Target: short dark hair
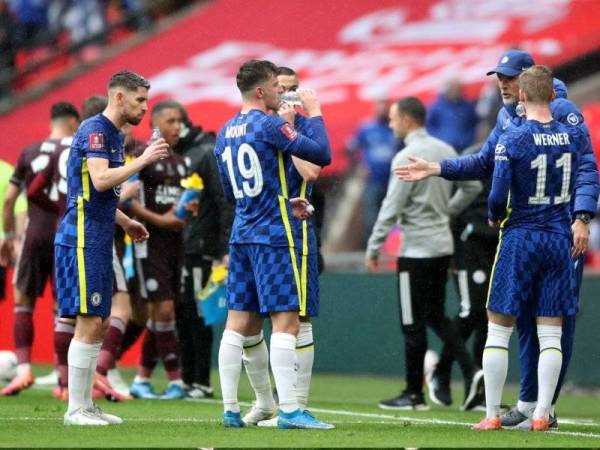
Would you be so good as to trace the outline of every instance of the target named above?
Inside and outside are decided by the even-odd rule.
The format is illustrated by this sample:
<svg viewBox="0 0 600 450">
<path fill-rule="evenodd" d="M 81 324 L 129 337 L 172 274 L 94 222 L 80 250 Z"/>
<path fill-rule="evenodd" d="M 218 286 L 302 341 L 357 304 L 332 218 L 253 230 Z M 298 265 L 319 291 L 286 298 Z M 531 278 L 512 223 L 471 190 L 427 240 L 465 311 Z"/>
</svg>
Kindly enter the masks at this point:
<svg viewBox="0 0 600 450">
<path fill-rule="evenodd" d="M 246 93 L 261 83 L 278 74 L 278 69 L 276 65 L 269 61 L 263 60 L 249 60 L 241 65 L 236 76 L 236 84 L 242 94 Z"/>
<path fill-rule="evenodd" d="M 130 91 L 136 91 L 140 87 L 150 89 L 150 84 L 145 78 L 138 74 L 127 70 L 123 70 L 113 74 L 109 81 L 108 86 L 109 90 L 116 87 L 122 87 Z"/>
<path fill-rule="evenodd" d="M 108 103 L 108 99 L 106 96 L 98 95 L 93 95 L 88 97 L 83 101 L 82 106 L 82 119 L 86 119 L 100 113 L 107 107 Z"/>
<path fill-rule="evenodd" d="M 398 110 L 399 114 L 405 114 L 409 116 L 414 119 L 417 124 L 422 125 L 425 123 L 426 113 L 426 108 L 424 104 L 421 100 L 417 98 L 412 96 L 408 96 L 401 99 L 396 103 Z"/>
<path fill-rule="evenodd" d="M 297 75 L 295 71 L 292 69 L 288 67 L 284 66 L 279 66 L 277 71 L 277 75 L 294 76 L 296 76 Z"/>
<path fill-rule="evenodd" d="M 182 115 L 185 110 L 182 105 L 178 102 L 169 98 L 168 100 L 164 100 L 157 103 L 153 107 L 151 111 L 151 117 L 153 118 L 164 110 L 167 109 L 175 109 L 179 111 Z"/>
<path fill-rule="evenodd" d="M 79 114 L 77 110 L 74 105 L 68 102 L 59 102 L 52 105 L 50 115 L 52 120 L 69 117 L 72 117 L 79 121 Z"/>
</svg>

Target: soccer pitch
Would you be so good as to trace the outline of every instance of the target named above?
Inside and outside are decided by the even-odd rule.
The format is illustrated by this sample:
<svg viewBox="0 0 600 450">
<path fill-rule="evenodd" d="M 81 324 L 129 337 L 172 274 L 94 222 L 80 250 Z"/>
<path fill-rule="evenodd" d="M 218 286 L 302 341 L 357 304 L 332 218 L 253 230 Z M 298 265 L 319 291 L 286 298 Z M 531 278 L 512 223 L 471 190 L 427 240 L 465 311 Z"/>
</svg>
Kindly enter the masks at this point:
<svg viewBox="0 0 600 450">
<path fill-rule="evenodd" d="M 318 418 L 334 423 L 337 428 L 331 431 L 266 429 L 262 428 L 224 429 L 221 425 L 222 406 L 218 400 L 186 401 L 136 400 L 118 404 L 101 401 L 97 403 L 107 411 L 121 416 L 125 421 L 124 425 L 103 427 L 63 427 L 62 419 L 66 404 L 51 398 L 49 389 L 32 388 L 17 396 L 0 398 L 0 447 L 202 447 L 283 447 L 288 448 L 311 447 L 481 447 L 570 447 L 575 448 L 600 447 L 600 395 L 566 393 L 562 396 L 558 410 L 560 429 L 554 432 L 540 433 L 507 430 L 480 432 L 470 430 L 470 426 L 482 417 L 482 412 L 463 413 L 457 410 L 463 395 L 457 389 L 453 389 L 454 405 L 448 409 L 430 404 L 432 408 L 427 412 L 391 412 L 377 408 L 378 400 L 396 395 L 402 387 L 400 380 L 377 377 L 316 374 L 313 378 L 310 407 Z M 239 398 L 243 401 L 242 412 L 247 409 L 252 398 L 248 385 L 243 374 Z M 509 389 L 504 398 L 505 402 L 515 402 L 517 390 Z M 164 387 L 165 381 L 161 373 L 156 384 L 157 388 Z"/>
</svg>

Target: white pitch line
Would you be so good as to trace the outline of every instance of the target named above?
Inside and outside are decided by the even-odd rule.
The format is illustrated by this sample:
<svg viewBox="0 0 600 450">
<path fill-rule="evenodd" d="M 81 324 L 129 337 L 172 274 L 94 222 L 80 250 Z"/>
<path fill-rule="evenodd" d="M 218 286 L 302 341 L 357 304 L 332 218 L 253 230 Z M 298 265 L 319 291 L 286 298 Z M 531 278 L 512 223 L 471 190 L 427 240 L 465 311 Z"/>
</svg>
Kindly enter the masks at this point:
<svg viewBox="0 0 600 450">
<path fill-rule="evenodd" d="M 372 413 L 363 413 L 344 410 L 335 410 L 319 408 L 311 408 L 311 411 L 319 413 L 352 417 L 356 418 L 361 417 L 375 419 L 380 419 L 379 423 L 385 423 L 381 419 L 394 421 L 409 422 L 417 424 L 431 424 L 461 426 L 472 426 L 473 423 L 429 418 L 419 418 L 407 416 L 400 416 Z M 125 418 L 126 422 L 129 421 L 147 423 L 183 422 L 194 423 L 215 423 L 220 421 L 220 419 L 182 418 L 165 418 L 159 419 L 137 418 Z M 60 421 L 59 417 L 0 417 L 0 421 Z M 600 434 L 558 430 L 548 432 L 552 434 L 582 437 L 600 439 Z M 595 426 L 595 423 L 589 419 L 579 422 L 573 419 L 561 419 L 567 423 L 580 425 Z M 201 402 L 210 403 L 222 403 L 218 400 L 206 399 Z M 251 406 L 252 403 L 240 402 L 240 406 Z M 362 421 L 345 421 L 342 423 L 365 423 Z M 372 420 L 366 423 L 374 423 Z"/>
<path fill-rule="evenodd" d="M 311 411 L 337 415 L 345 415 L 350 416 L 355 415 L 360 415 L 361 417 L 381 419 L 395 420 L 410 421 L 418 423 L 445 424 L 448 425 L 472 425 L 471 422 L 452 421 L 439 419 L 426 419 L 407 416 L 398 416 L 374 413 L 362 413 L 344 410 L 335 410 L 315 408 L 310 408 Z M 578 419 L 566 418 L 560 417 L 560 423 L 571 425 L 596 427 L 600 425 L 592 419 Z M 216 399 L 186 399 L 189 401 L 201 403 L 221 404 L 223 401 Z M 239 402 L 240 406 L 252 407 L 252 403 L 246 402 Z"/>
</svg>

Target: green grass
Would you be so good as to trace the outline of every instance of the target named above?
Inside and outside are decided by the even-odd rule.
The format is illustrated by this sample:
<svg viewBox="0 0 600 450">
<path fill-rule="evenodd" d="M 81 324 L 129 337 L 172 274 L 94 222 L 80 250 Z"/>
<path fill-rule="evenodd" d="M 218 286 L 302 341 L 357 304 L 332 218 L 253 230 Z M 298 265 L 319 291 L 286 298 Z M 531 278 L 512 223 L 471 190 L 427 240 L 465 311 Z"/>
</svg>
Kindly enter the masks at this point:
<svg viewBox="0 0 600 450">
<path fill-rule="evenodd" d="M 315 374 L 313 381 L 310 406 L 318 418 L 335 423 L 337 429 L 330 431 L 261 429 L 223 429 L 220 423 L 222 408 L 218 401 L 133 401 L 117 404 L 100 401 L 99 405 L 109 412 L 122 416 L 125 421 L 124 425 L 98 428 L 63 427 L 62 421 L 65 405 L 51 397 L 49 390 L 29 389 L 18 396 L 0 398 L 0 446 L 5 447 L 280 447 L 522 447 L 600 447 L 600 399 L 597 395 L 566 393 L 562 396 L 559 407 L 560 431 L 551 433 L 536 433 L 505 430 L 490 432 L 475 432 L 466 426 L 480 420 L 482 413 L 460 413 L 457 405 L 463 394 L 456 389 L 453 393 L 456 405 L 450 408 L 432 406 L 431 411 L 395 413 L 378 409 L 376 405 L 378 400 L 396 395 L 401 387 L 396 379 L 388 378 Z M 239 398 L 248 403 L 252 398 L 247 382 L 243 380 Z M 514 401 L 517 392 L 511 388 L 504 397 L 507 402 Z M 164 386 L 164 379 L 160 377 L 159 387 Z"/>
</svg>

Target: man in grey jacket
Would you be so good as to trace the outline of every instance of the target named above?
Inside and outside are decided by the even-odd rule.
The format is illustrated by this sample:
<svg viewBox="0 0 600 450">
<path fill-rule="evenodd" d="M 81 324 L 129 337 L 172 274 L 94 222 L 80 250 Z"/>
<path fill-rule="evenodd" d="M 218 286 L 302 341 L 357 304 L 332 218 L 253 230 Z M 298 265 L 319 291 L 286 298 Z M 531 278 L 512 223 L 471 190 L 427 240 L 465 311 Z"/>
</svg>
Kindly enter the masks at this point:
<svg viewBox="0 0 600 450">
<path fill-rule="evenodd" d="M 379 406 L 384 409 L 403 409 L 428 410 L 422 391 L 424 358 L 427 347 L 426 327 L 430 326 L 451 351 L 461 368 L 465 382 L 465 404 L 476 394 L 478 385 L 483 381 L 482 372 L 476 370 L 472 359 L 466 350 L 457 328 L 444 314 L 445 289 L 450 258 L 454 251 L 453 239 L 449 224 L 450 216 L 458 214 L 483 190 L 480 182 L 459 182 L 455 184 L 438 178 L 431 178 L 424 183 L 416 184 L 402 182 L 395 177 L 390 177 L 387 192 L 368 242 L 365 263 L 368 270 L 372 271 L 377 268 L 379 251 L 393 225 L 398 222 L 404 234 L 403 244 L 400 249 L 397 267 L 402 330 L 405 338 L 406 389 L 397 397 L 379 402 Z M 418 155 L 428 160 L 439 160 L 456 156 L 456 152 L 447 144 L 429 135 L 424 128 L 426 112 L 424 104 L 416 97 L 405 97 L 390 107 L 390 126 L 397 137 L 404 139 L 406 147 L 394 157 L 391 167 L 408 162 L 407 155 Z"/>
</svg>

